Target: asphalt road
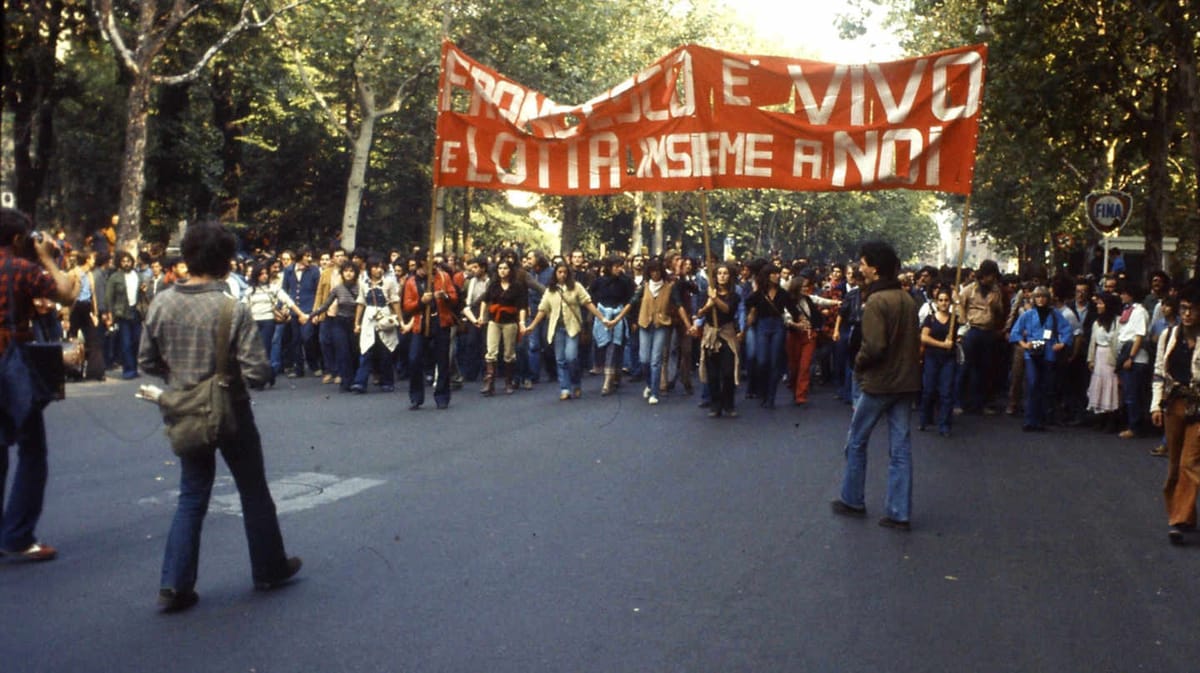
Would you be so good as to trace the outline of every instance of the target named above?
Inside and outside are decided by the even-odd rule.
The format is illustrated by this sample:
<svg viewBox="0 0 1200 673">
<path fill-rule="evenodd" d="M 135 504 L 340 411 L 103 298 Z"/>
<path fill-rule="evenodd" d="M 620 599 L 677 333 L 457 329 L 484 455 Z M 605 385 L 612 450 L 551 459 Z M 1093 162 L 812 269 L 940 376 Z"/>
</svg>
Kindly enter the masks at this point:
<svg viewBox="0 0 1200 673">
<path fill-rule="evenodd" d="M 197 607 L 178 615 L 160 615 L 154 607 L 162 552 L 179 476 L 153 406 L 134 399 L 132 383 L 76 384 L 48 412 L 51 476 L 39 535 L 60 549 L 60 559 L 40 565 L 0 563 L 0 672 L 250 672 L 295 671 L 596 672 L 1115 671 L 1189 672 L 1200 670 L 1200 538 L 1182 548 L 1169 546 L 1159 492 L 1166 461 L 1147 455 L 1149 446 L 1079 429 L 1024 435 L 1013 418 L 962 418 L 950 439 L 916 432 L 913 532 L 880 529 L 887 440 L 881 428 L 870 451 L 867 520 L 835 518 L 827 503 L 838 493 L 848 409 L 819 387 L 811 407 L 766 410 L 744 403 L 740 419 L 708 420 L 689 397 L 673 396 L 650 408 L 633 385 L 601 399 L 598 378 L 586 380 L 583 400 L 559 402 L 553 386 L 486 400 L 470 389 L 455 394 L 450 410 L 407 412 L 405 392 L 350 397 L 308 378 L 256 395 L 255 407 L 288 551 L 305 557 L 299 581 L 272 593 L 253 592 L 237 500 L 223 465 L 204 532 Z"/>
</svg>

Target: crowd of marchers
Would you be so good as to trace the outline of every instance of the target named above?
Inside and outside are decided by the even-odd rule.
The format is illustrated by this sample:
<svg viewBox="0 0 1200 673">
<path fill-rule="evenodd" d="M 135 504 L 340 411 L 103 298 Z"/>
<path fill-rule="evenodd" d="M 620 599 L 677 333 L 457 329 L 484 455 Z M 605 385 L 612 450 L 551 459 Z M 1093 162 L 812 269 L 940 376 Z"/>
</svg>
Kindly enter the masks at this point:
<svg viewBox="0 0 1200 673">
<path fill-rule="evenodd" d="M 313 375 L 347 393 L 392 392 L 398 382 L 407 382 L 409 406 L 420 409 L 431 386 L 436 407 L 447 408 L 452 392 L 477 384 L 483 396 L 531 389 L 544 380 L 555 383 L 562 401 L 582 397 L 584 375 L 600 376 L 599 394 L 612 395 L 623 383 L 638 383 L 646 402 L 656 404 L 672 393 L 700 394 L 700 404 L 716 416 L 737 414 L 733 388 L 765 408 L 782 402 L 807 405 L 813 382 L 833 384 L 836 397 L 850 404 L 855 396 L 852 368 L 862 311 L 861 278 L 856 264 L 820 263 L 771 255 L 720 264 L 669 251 L 663 255 L 623 254 L 591 257 L 580 249 L 560 257 L 507 245 L 471 256 L 411 252 L 299 248 L 241 253 L 226 279 L 230 294 L 250 307 L 269 357 L 273 378 Z M 949 436 L 956 414 L 1019 415 L 1024 429 L 1035 433 L 1053 425 L 1090 425 L 1123 438 L 1156 437 L 1153 453 L 1166 455 L 1166 440 L 1151 422 L 1151 386 L 1158 340 L 1180 320 L 1177 284 L 1163 271 L 1154 272 L 1147 292 L 1118 268 L 1100 275 L 1002 274 L 997 263 L 986 259 L 976 270 L 926 267 L 900 273 L 900 283 L 918 301 L 923 373 L 919 427 Z M 110 250 L 98 234 L 99 246 L 70 253 L 65 264 L 82 289 L 70 307 L 41 303 L 35 329 L 43 339 L 65 338 L 80 355 L 75 376 L 99 381 L 118 367 L 124 379 L 138 376 L 136 357 L 142 318 L 157 292 L 188 277 L 183 258 L 159 259 Z M 712 385 L 719 385 L 720 403 L 713 406 Z"/>
</svg>

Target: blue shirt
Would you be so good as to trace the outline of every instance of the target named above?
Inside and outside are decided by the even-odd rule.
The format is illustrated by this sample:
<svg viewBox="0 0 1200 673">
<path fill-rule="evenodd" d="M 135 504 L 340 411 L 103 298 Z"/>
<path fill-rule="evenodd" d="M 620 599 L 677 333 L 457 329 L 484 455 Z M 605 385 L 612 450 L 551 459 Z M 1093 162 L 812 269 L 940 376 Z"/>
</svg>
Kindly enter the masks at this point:
<svg viewBox="0 0 1200 673">
<path fill-rule="evenodd" d="M 1060 343 L 1065 346 L 1070 344 L 1073 337 L 1073 329 L 1069 322 L 1058 313 L 1053 307 L 1049 307 L 1045 321 L 1040 320 L 1036 307 L 1023 312 L 1014 323 L 1010 333 L 1009 339 L 1012 344 L 1021 341 L 1045 341 L 1045 358 L 1047 362 L 1053 362 L 1056 358 L 1053 346 Z M 1023 357 L 1027 360 L 1032 359 L 1031 351 L 1026 350 Z"/>
</svg>

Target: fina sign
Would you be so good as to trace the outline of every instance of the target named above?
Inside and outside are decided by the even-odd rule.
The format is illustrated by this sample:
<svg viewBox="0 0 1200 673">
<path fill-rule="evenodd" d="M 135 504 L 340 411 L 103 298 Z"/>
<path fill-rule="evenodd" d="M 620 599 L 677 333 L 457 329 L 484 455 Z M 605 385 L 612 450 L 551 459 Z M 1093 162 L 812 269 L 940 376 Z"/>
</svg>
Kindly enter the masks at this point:
<svg viewBox="0 0 1200 673">
<path fill-rule="evenodd" d="M 1132 208 L 1132 197 L 1127 193 L 1114 190 L 1099 192 L 1094 192 L 1087 195 L 1085 203 L 1088 217 L 1093 227 L 1102 234 L 1108 234 L 1119 231 L 1122 226 L 1128 221 Z"/>
</svg>

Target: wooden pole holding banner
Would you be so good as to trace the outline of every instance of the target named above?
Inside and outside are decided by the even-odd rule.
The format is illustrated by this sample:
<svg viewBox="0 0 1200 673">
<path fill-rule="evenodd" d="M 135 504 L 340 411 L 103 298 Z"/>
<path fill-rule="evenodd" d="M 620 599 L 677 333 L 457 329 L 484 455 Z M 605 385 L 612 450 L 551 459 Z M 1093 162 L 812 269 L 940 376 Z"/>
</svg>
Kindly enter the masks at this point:
<svg viewBox="0 0 1200 673">
<path fill-rule="evenodd" d="M 970 211 L 971 195 L 969 192 L 966 197 L 964 208 L 960 238 L 959 252 L 954 285 L 952 296 L 956 298 L 960 296 L 960 288 L 965 257 Z M 949 329 L 950 336 L 954 338 L 956 327 L 956 323 L 958 315 L 958 310 L 951 311 L 951 319 Z"/>
<path fill-rule="evenodd" d="M 700 190 L 700 205 L 703 235 L 705 251 L 705 262 L 706 274 L 708 274 L 708 284 L 711 289 L 716 281 L 715 270 L 711 248 L 710 230 L 708 216 L 707 190 Z M 717 311 L 715 305 L 712 308 L 710 319 L 713 327 L 717 327 Z"/>
<path fill-rule="evenodd" d="M 429 228 L 429 242 L 426 252 L 426 279 L 428 292 L 433 293 L 434 273 L 434 261 L 433 251 L 436 244 L 437 228 L 437 220 L 439 212 L 439 204 L 443 202 L 441 189 L 436 183 L 436 179 L 438 163 L 438 147 L 436 125 L 436 120 L 435 125 L 433 155 L 431 165 L 431 174 L 434 178 L 431 193 L 431 208 Z M 450 12 L 450 2 L 446 0 L 443 4 L 442 31 L 443 40 L 449 40 Z M 433 302 L 437 300 L 435 295 L 425 309 L 422 333 L 425 337 L 431 335 L 431 319 Z M 439 86 L 437 94 L 437 99 L 440 103 L 443 99 L 444 92 L 441 85 L 442 78 L 439 76 Z"/>
</svg>

